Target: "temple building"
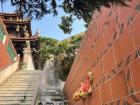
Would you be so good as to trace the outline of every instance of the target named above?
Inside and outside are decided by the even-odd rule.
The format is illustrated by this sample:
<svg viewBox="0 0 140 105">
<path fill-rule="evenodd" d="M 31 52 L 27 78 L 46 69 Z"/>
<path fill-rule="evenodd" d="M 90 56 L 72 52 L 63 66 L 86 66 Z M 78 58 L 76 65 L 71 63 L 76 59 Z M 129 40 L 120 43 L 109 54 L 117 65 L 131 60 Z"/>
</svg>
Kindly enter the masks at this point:
<svg viewBox="0 0 140 105">
<path fill-rule="evenodd" d="M 28 47 L 27 46 L 27 42 L 30 42 L 30 46 L 32 53 L 31 51 L 32 55 L 31 53 L 33 59 L 33 63 L 34 63 L 36 70 L 38 67 L 37 60 L 38 62 L 37 56 L 35 56 L 35 51 L 38 51 L 39 49 L 39 41 L 38 43 L 39 38 L 39 34 L 37 31 L 34 36 L 33 34 L 32 36 L 31 25 L 31 19 L 27 18 L 22 18 L 22 15 L 19 13 L 0 13 L 0 16 L 5 26 L 5 28 L 6 28 L 10 38 L 11 39 L 14 46 L 16 50 L 17 54 L 20 54 L 20 62 L 23 62 L 24 58 L 24 48 Z"/>
</svg>

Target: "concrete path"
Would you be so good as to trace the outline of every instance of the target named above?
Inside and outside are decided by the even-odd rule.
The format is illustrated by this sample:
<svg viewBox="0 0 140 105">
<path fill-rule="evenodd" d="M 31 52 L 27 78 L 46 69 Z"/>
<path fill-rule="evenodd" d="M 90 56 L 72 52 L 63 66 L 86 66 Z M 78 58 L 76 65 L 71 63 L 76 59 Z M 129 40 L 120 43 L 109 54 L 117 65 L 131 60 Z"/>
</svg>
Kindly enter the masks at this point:
<svg viewBox="0 0 140 105">
<path fill-rule="evenodd" d="M 38 88 L 40 84 L 40 82 L 42 75 L 42 71 L 38 70 L 20 70 L 18 71 L 17 71 L 6 81 L 1 85 L 0 86 L 0 105 L 31 105 L 35 104 L 32 102 L 34 101 L 37 94 Z"/>
</svg>

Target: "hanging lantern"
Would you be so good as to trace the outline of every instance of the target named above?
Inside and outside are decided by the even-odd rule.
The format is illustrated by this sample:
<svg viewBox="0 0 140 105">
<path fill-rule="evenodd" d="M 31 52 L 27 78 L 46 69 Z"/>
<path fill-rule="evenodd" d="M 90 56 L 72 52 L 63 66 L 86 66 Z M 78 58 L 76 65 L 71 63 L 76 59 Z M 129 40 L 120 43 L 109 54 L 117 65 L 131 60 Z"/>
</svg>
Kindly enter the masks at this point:
<svg viewBox="0 0 140 105">
<path fill-rule="evenodd" d="M 26 24 L 23 28 L 23 31 L 26 31 L 27 27 L 27 26 Z"/>
<path fill-rule="evenodd" d="M 16 30 L 18 33 L 19 31 L 19 27 L 20 29 L 19 25 L 17 25 Z"/>
<path fill-rule="evenodd" d="M 25 34 L 25 38 L 29 38 L 29 32 L 27 31 L 25 31 L 24 36 Z"/>
<path fill-rule="evenodd" d="M 19 21 L 19 17 L 18 18 L 17 16 L 16 21 Z"/>
<path fill-rule="evenodd" d="M 10 21 L 12 21 L 12 17 L 10 17 Z"/>
</svg>

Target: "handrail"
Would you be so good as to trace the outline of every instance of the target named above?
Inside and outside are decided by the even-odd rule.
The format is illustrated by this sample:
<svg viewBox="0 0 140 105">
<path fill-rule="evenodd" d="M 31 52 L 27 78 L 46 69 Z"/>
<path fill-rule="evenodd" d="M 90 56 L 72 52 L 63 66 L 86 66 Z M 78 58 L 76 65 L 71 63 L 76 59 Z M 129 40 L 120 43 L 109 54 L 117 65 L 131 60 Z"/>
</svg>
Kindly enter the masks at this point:
<svg viewBox="0 0 140 105">
<path fill-rule="evenodd" d="M 41 83 L 43 75 L 43 72 L 41 75 L 40 82 L 37 87 L 36 91 L 33 98 L 32 103 L 31 105 L 36 105 L 36 103 L 38 95 L 40 88 Z"/>
</svg>

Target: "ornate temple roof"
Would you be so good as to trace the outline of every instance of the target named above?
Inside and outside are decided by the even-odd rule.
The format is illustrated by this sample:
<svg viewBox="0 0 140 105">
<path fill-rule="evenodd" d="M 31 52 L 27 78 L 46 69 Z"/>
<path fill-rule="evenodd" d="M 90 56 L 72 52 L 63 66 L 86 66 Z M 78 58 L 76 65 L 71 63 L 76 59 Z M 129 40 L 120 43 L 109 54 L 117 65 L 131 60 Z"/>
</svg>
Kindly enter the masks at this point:
<svg viewBox="0 0 140 105">
<path fill-rule="evenodd" d="M 21 14 L 19 13 L 0 13 L 0 16 L 3 22 L 4 23 L 9 34 L 11 39 L 14 40 L 30 40 L 37 39 L 37 37 L 36 37 L 34 36 L 36 35 L 32 36 L 31 25 L 31 19 L 27 18 L 21 18 Z"/>
</svg>

